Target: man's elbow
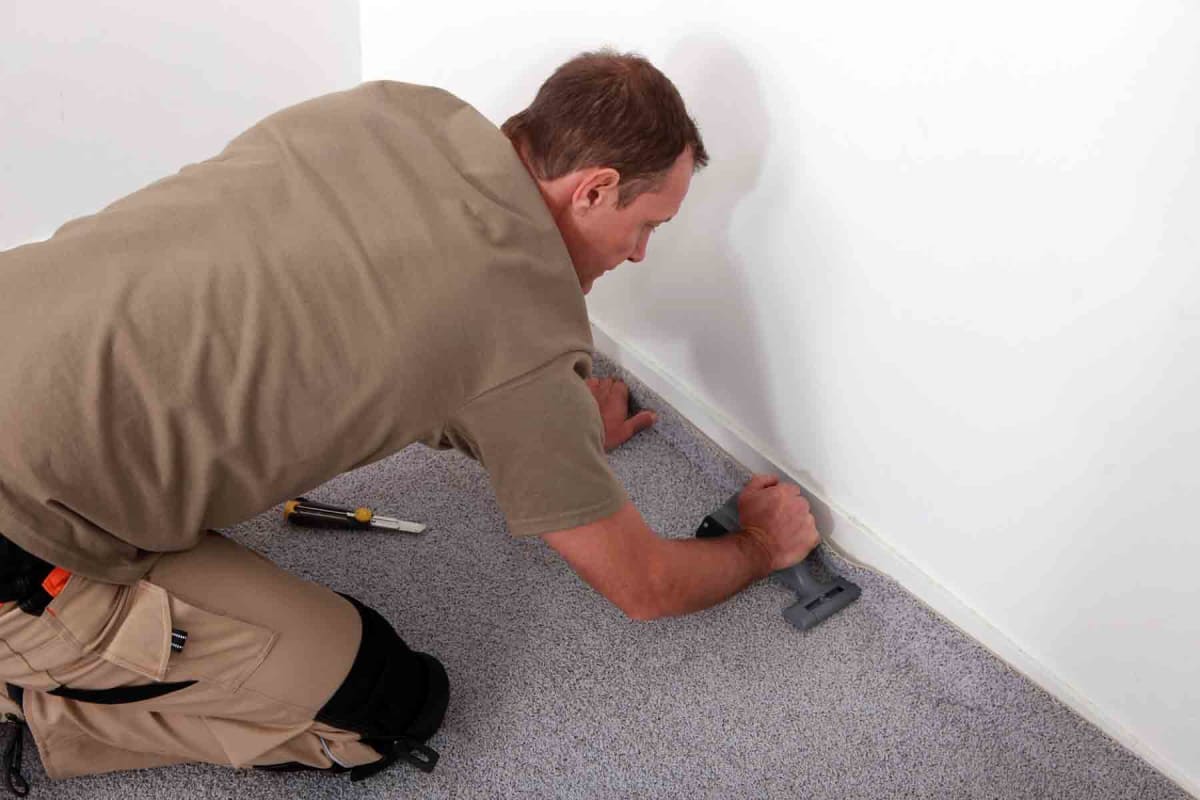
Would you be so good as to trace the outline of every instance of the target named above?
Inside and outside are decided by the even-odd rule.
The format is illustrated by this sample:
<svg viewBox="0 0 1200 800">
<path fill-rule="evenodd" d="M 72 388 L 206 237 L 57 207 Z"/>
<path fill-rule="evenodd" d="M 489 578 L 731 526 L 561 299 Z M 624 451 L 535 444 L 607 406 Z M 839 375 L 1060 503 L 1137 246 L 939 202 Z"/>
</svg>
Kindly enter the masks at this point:
<svg viewBox="0 0 1200 800">
<path fill-rule="evenodd" d="M 629 586 L 621 598 L 610 598 L 630 620 L 644 622 L 671 616 L 663 600 L 662 582 L 652 570 L 648 570 L 636 585 Z"/>
<path fill-rule="evenodd" d="M 665 590 L 667 561 L 663 552 L 663 540 L 648 527 L 631 502 L 627 502 L 618 512 L 605 519 L 572 529 L 543 534 L 543 540 L 563 557 L 583 580 L 632 620 L 647 621 L 669 615 L 662 599 L 671 595 Z"/>
<path fill-rule="evenodd" d="M 637 604 L 625 603 L 618 606 L 629 620 L 641 622 L 646 622 L 658 619 L 665 616 L 659 609 L 648 603 L 641 603 Z"/>
</svg>

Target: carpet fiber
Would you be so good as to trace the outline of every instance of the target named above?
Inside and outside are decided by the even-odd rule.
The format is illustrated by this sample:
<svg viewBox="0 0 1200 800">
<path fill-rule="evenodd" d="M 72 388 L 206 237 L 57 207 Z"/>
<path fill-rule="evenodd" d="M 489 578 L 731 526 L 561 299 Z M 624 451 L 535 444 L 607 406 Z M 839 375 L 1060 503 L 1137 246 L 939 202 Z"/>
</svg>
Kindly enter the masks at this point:
<svg viewBox="0 0 1200 800">
<path fill-rule="evenodd" d="M 225 532 L 295 573 L 356 596 L 385 615 L 413 648 L 437 654 L 451 675 L 451 700 L 443 728 L 429 743 L 442 754 L 436 772 L 426 775 L 399 764 L 353 787 L 344 776 L 304 773 L 286 775 L 195 765 L 48 782 L 31 747 L 26 748 L 26 774 L 34 781 L 33 797 L 149 799 L 229 797 L 628 798 L 1078 798 L 1082 800 L 1187 798 L 1180 789 L 908 596 L 895 583 L 825 553 L 832 566 L 863 586 L 862 600 L 812 632 L 799 633 L 780 617 L 791 596 L 765 580 L 718 607 L 686 617 L 646 623 L 631 622 L 584 583 L 544 543 L 510 538 L 483 469 L 465 456 L 415 447 L 314 489 L 308 496 L 428 523 L 423 535 L 307 530 L 286 526 L 278 508 Z M 700 520 L 748 479 L 748 473 L 630 376 L 600 358 L 597 374 L 617 374 L 629 381 L 640 405 L 660 411 L 660 422 L 610 455 L 612 464 L 651 527 L 665 536 L 691 536 Z"/>
</svg>

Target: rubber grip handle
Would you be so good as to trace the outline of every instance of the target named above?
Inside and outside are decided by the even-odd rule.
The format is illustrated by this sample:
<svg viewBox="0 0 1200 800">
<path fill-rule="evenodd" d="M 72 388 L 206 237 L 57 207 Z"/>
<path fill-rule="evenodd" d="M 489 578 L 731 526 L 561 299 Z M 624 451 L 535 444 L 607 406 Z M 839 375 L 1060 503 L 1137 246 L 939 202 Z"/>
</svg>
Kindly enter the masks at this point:
<svg viewBox="0 0 1200 800">
<path fill-rule="evenodd" d="M 774 572 L 773 576 L 790 589 L 802 595 L 812 594 L 821 591 L 827 584 L 816 579 L 809 568 L 805 566 L 809 557 L 790 567 Z"/>
<path fill-rule="evenodd" d="M 314 501 L 302 497 L 285 504 L 285 519 L 290 523 L 305 527 L 313 527 L 351 529 L 362 529 L 370 527 L 370 521 L 356 518 L 354 511 Z"/>
<path fill-rule="evenodd" d="M 738 503 L 740 491 L 731 497 L 720 507 L 705 517 L 696 533 L 697 537 L 704 538 L 724 535 L 741 529 L 738 511 Z M 790 567 L 776 571 L 772 575 L 777 578 L 786 586 L 798 592 L 809 593 L 819 590 L 824 584 L 816 579 L 805 565 L 811 555 L 805 559 Z"/>
</svg>

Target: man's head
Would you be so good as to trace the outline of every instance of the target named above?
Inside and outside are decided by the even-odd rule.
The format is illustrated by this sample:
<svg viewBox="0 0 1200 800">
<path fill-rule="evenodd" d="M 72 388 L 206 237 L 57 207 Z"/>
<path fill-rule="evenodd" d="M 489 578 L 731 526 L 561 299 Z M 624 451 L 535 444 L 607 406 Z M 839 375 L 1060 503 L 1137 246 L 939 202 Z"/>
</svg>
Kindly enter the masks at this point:
<svg viewBox="0 0 1200 800">
<path fill-rule="evenodd" d="M 676 214 L 687 192 L 692 174 L 707 164 L 708 157 L 697 129 L 673 84 L 643 57 L 606 51 L 583 54 L 560 66 L 539 90 L 532 104 L 502 125 L 537 183 L 561 233 L 586 294 L 596 278 L 627 260 L 642 261 L 652 230 Z"/>
</svg>

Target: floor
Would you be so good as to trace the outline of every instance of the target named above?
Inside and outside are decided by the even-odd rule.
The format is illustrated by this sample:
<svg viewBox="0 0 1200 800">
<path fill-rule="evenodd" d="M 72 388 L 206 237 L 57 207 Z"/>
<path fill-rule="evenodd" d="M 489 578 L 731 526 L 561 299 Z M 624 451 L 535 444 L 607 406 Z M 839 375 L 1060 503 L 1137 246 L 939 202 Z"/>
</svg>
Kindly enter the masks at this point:
<svg viewBox="0 0 1200 800">
<path fill-rule="evenodd" d="M 354 595 L 383 612 L 413 647 L 439 655 L 451 676 L 451 701 L 443 728 L 430 743 L 442 754 L 438 769 L 428 776 L 400 765 L 353 787 L 344 776 L 305 773 L 282 775 L 198 765 L 48 782 L 31 746 L 26 748 L 26 774 L 35 783 L 32 797 L 149 799 L 230 797 L 625 798 L 1051 798 L 1163 800 L 1188 797 L 1161 775 L 916 602 L 894 583 L 825 553 L 830 566 L 862 585 L 862 599 L 822 626 L 802 634 L 781 619 L 790 595 L 764 580 L 720 606 L 688 617 L 646 623 L 630 622 L 581 580 L 543 543 L 510 538 L 482 468 L 459 454 L 415 447 L 317 488 L 309 496 L 331 502 L 372 505 L 380 511 L 430 525 L 422 536 L 291 529 L 275 509 L 226 532 L 294 572 Z M 640 405 L 660 410 L 660 423 L 611 454 L 612 464 L 651 527 L 665 536 L 691 536 L 700 520 L 743 483 L 749 474 L 635 380 L 601 358 L 596 372 L 626 377 Z"/>
</svg>

